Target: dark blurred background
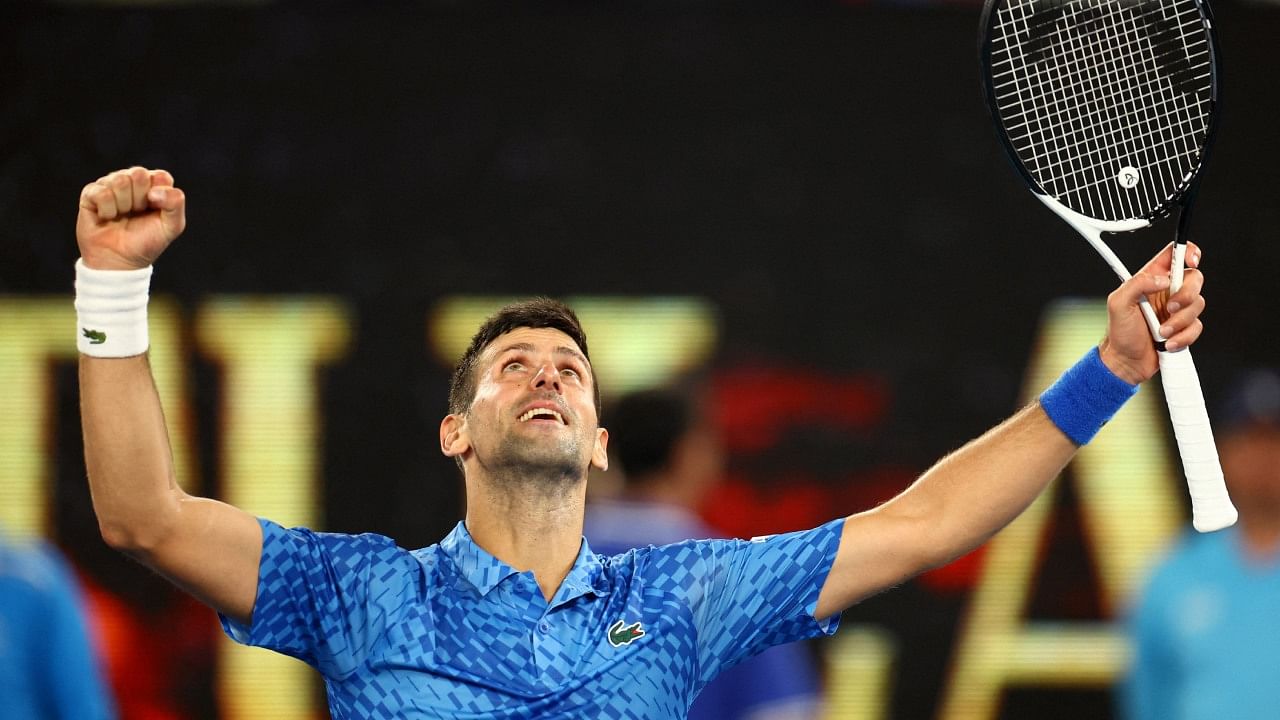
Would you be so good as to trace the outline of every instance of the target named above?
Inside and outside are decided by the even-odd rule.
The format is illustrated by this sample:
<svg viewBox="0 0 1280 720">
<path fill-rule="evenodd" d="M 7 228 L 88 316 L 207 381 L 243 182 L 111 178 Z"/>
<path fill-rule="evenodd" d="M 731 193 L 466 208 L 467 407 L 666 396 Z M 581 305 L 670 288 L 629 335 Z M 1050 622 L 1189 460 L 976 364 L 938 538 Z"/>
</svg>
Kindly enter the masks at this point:
<svg viewBox="0 0 1280 720">
<path fill-rule="evenodd" d="M 317 516 L 324 530 L 386 533 L 408 548 L 436 542 L 462 516 L 457 470 L 435 448 L 449 371 L 426 341 L 433 308 L 449 298 L 504 295 L 697 299 L 714 310 L 714 344 L 684 380 L 712 388 L 729 435 L 732 477 L 706 515 L 727 533 L 771 532 L 803 526 L 883 500 L 940 456 L 1009 414 L 1023 401 L 1023 378 L 1046 306 L 1061 297 L 1104 297 L 1116 280 L 1088 246 L 1028 194 L 1000 151 L 979 89 L 976 33 L 980 5 L 970 2 L 701 2 L 608 3 L 13 3 L 0 10 L 0 301 L 48 299 L 70 308 L 76 199 L 82 186 L 110 170 L 135 164 L 169 169 L 189 195 L 189 229 L 158 265 L 152 293 L 171 298 L 189 319 L 212 297 L 330 297 L 351 315 L 347 350 L 318 371 Z M 1208 275 L 1206 333 L 1195 354 L 1210 402 L 1240 369 L 1280 361 L 1271 336 L 1277 207 L 1267 169 L 1277 152 L 1279 4 L 1215 4 L 1225 63 L 1223 120 L 1192 223 Z M 117 607 L 153 644 L 112 665 L 117 689 L 163 654 L 169 674 L 151 717 L 291 717 L 285 706 L 320 715 L 318 697 L 266 699 L 247 709 L 219 684 L 220 644 L 213 618 L 103 547 L 88 509 L 76 411 L 74 361 L 51 360 L 46 448 L 50 507 L 43 525 L 100 595 L 94 608 Z M 896 640 L 893 682 L 869 717 L 936 717 L 959 620 L 980 562 L 942 581 L 913 583 L 846 613 L 846 622 L 880 627 Z M 1067 487 L 1053 535 L 1056 561 L 1043 568 L 1036 613 L 1109 623 L 1113 611 L 1086 599 L 1095 583 Z M 201 491 L 218 496 L 225 451 L 225 375 L 188 328 L 183 349 Z M 1107 685 L 1010 689 L 999 717 L 1109 717 Z M 1169 223 L 1113 243 L 1133 268 L 1172 237 Z M 731 432 L 760 397 L 772 417 L 749 438 Z"/>
</svg>

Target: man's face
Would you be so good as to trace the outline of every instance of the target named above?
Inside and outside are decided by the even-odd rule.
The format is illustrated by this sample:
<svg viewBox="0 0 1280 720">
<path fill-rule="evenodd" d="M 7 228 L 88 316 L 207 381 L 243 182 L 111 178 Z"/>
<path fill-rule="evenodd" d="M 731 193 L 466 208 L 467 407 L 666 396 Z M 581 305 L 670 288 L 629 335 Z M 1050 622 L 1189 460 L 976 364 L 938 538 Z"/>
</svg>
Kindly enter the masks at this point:
<svg viewBox="0 0 1280 720">
<path fill-rule="evenodd" d="M 492 475 L 514 475 L 529 479 L 544 477 L 578 480 L 584 477 L 589 464 L 606 467 L 607 432 L 599 428 L 594 402 L 592 369 L 575 342 L 560 330 L 544 328 L 518 328 L 497 338 L 482 352 L 476 365 L 476 394 L 466 414 L 447 416 L 440 429 L 444 454 L 476 461 Z"/>
</svg>

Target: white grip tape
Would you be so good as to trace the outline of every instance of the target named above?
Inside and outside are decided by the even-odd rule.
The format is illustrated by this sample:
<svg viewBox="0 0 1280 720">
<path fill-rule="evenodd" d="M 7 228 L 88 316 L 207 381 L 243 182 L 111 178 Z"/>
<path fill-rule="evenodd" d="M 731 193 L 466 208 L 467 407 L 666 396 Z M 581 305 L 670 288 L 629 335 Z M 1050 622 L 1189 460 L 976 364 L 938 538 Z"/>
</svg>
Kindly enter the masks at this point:
<svg viewBox="0 0 1280 720">
<path fill-rule="evenodd" d="M 145 353 L 149 346 L 147 319 L 147 308 L 152 266 L 134 270 L 98 270 L 86 267 L 81 259 L 76 261 L 76 273 L 77 347 L 80 352 L 93 357 L 116 358 L 135 356 Z"/>
<path fill-rule="evenodd" d="M 1192 505 L 1193 525 L 1199 532 L 1210 532 L 1230 526 L 1237 521 L 1237 512 L 1231 501 L 1226 488 L 1197 372 L 1190 351 L 1185 349 L 1180 351 L 1159 353 L 1162 380 L 1176 439 L 1187 480 Z"/>
</svg>

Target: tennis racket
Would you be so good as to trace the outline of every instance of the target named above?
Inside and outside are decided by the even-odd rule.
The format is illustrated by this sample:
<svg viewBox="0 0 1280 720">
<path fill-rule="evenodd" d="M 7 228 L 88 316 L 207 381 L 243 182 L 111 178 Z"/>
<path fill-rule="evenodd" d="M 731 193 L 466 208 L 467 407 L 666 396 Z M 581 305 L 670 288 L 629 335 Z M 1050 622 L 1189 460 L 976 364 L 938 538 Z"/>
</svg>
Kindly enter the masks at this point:
<svg viewBox="0 0 1280 720">
<path fill-rule="evenodd" d="M 1123 281 L 1131 275 L 1101 235 L 1137 230 L 1175 211 L 1179 211 L 1171 275 L 1172 293 L 1182 285 L 1187 228 L 1198 179 L 1214 132 L 1219 80 L 1216 46 L 1210 10 L 1204 0 L 987 0 L 981 16 L 980 43 L 985 94 L 1005 150 L 1036 197 L 1078 231 Z M 1144 298 L 1140 306 L 1157 344 L 1164 390 L 1192 501 L 1194 527 L 1203 533 L 1232 525 L 1238 516 L 1227 493 L 1196 369 L 1188 349 L 1166 352 L 1156 313 Z"/>
</svg>

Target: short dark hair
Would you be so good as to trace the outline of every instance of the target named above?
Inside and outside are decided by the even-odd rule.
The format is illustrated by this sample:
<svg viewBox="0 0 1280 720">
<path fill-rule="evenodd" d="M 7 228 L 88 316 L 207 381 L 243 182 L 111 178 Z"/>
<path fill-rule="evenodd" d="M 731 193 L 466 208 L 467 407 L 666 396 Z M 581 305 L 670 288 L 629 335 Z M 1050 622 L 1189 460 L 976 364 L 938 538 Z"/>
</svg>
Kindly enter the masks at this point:
<svg viewBox="0 0 1280 720">
<path fill-rule="evenodd" d="M 695 413 L 693 405 L 686 396 L 672 389 L 654 389 L 635 392 L 624 396 L 611 405 L 610 427 L 612 440 L 610 448 L 625 474 L 627 484 L 642 479 L 649 474 L 662 470 L 669 465 L 676 445 L 695 422 Z"/>
<path fill-rule="evenodd" d="M 518 328 L 548 328 L 561 331 L 573 340 L 590 363 L 586 334 L 572 308 L 559 301 L 543 296 L 506 305 L 486 319 L 474 336 L 455 368 L 452 377 L 449 395 L 449 413 L 464 414 L 474 399 L 477 387 L 476 364 L 486 347 L 498 337 Z M 600 390 L 593 366 L 591 370 L 593 394 L 598 420 L 601 412 Z"/>
</svg>

